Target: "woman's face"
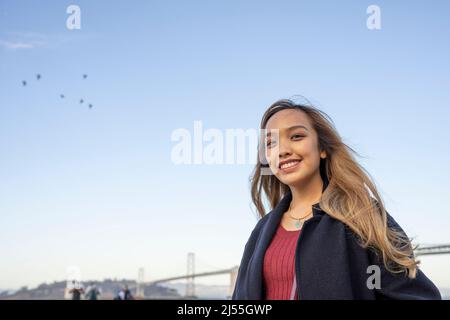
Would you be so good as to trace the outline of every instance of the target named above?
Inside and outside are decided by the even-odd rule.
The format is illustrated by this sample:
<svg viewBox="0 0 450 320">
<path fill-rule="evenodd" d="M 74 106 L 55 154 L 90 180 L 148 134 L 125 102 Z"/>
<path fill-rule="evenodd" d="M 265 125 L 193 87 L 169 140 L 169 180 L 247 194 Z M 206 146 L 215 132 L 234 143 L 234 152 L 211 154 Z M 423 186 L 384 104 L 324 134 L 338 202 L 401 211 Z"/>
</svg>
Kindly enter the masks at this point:
<svg viewBox="0 0 450 320">
<path fill-rule="evenodd" d="M 320 158 L 326 158 L 326 151 L 319 152 L 318 137 L 316 132 L 311 125 L 308 116 L 302 110 L 288 109 L 284 109 L 272 115 L 266 125 L 267 132 L 266 145 L 266 156 L 273 174 L 283 183 L 289 186 L 297 185 L 312 178 L 317 174 L 320 176 Z"/>
</svg>

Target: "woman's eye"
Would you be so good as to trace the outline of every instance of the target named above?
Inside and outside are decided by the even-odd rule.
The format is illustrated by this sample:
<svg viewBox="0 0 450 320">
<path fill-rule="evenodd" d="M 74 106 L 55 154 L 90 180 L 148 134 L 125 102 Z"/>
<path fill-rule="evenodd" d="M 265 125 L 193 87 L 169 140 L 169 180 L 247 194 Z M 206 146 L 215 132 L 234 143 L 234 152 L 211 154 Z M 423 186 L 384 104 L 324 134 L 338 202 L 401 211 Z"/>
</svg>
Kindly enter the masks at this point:
<svg viewBox="0 0 450 320">
<path fill-rule="evenodd" d="M 266 145 L 268 146 L 266 147 L 271 147 L 275 145 L 276 143 L 276 141 L 268 141 Z"/>
<path fill-rule="evenodd" d="M 303 138 L 305 136 L 298 134 L 296 134 L 292 136 L 292 138 L 297 139 Z"/>
</svg>

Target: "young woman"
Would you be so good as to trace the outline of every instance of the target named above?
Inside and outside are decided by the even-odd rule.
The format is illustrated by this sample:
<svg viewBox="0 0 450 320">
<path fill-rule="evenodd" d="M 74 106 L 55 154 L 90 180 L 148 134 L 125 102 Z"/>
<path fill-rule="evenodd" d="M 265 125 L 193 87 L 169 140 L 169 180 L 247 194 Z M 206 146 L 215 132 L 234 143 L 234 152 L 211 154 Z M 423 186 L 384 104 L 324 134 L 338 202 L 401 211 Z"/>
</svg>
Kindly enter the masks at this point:
<svg viewBox="0 0 450 320">
<path fill-rule="evenodd" d="M 298 104 L 288 100 L 280 100 L 271 105 L 262 117 L 261 128 L 265 133 L 260 142 L 260 155 L 252 179 L 252 199 L 261 217 L 254 229 L 245 247 L 238 274 L 232 299 L 278 299 L 441 299 L 439 291 L 418 267 L 410 240 L 401 228 L 387 212 L 376 188 L 369 175 L 356 161 L 353 156 L 354 151 L 344 144 L 328 116 L 314 107 Z M 263 194 L 269 202 L 272 210 L 266 215 L 263 203 Z"/>
</svg>

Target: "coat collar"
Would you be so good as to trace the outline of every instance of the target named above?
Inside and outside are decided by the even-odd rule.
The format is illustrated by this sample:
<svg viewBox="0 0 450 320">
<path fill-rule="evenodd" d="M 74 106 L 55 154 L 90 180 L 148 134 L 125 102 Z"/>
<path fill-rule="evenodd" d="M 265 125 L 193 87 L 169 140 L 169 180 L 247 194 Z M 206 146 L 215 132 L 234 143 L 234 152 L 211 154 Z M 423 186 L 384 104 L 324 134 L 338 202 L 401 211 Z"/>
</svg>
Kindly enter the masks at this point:
<svg viewBox="0 0 450 320">
<path fill-rule="evenodd" d="M 257 241 L 254 253 L 249 262 L 247 290 L 249 300 L 250 299 L 259 300 L 263 299 L 263 269 L 264 255 L 278 227 L 284 213 L 289 207 L 292 197 L 290 190 L 272 211 L 267 214 L 267 221 L 262 228 Z M 318 203 L 313 204 L 313 219 L 321 216 L 325 213 L 321 208 L 318 201 Z"/>
</svg>

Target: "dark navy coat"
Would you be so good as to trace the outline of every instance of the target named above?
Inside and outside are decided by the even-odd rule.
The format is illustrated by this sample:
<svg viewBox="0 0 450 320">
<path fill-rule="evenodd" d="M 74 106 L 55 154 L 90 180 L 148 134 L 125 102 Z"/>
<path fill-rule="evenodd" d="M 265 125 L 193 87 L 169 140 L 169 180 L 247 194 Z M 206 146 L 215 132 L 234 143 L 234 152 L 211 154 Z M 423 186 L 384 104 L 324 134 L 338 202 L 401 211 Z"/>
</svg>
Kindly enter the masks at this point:
<svg viewBox="0 0 450 320">
<path fill-rule="evenodd" d="M 409 279 L 405 273 L 392 273 L 386 270 L 381 258 L 372 249 L 364 248 L 360 245 L 355 234 L 344 224 L 325 213 L 316 202 L 313 206 L 313 216 L 308 220 L 304 224 L 298 240 L 295 256 L 295 268 L 298 292 L 298 299 L 432 299 L 441 299 L 438 289 L 426 276 L 419 268 L 416 279 Z M 289 192 L 272 211 L 259 220 L 246 243 L 238 274 L 234 291 L 232 296 L 232 300 L 262 300 L 265 296 L 263 276 L 263 262 L 265 253 L 280 222 L 283 214 L 288 208 L 293 195 Z M 380 269 L 380 289 L 375 288 L 371 289 L 367 284 L 368 278 L 374 274 L 373 270 L 367 268 L 371 265 L 377 265 Z M 388 225 L 403 230 L 388 213 Z"/>
</svg>

